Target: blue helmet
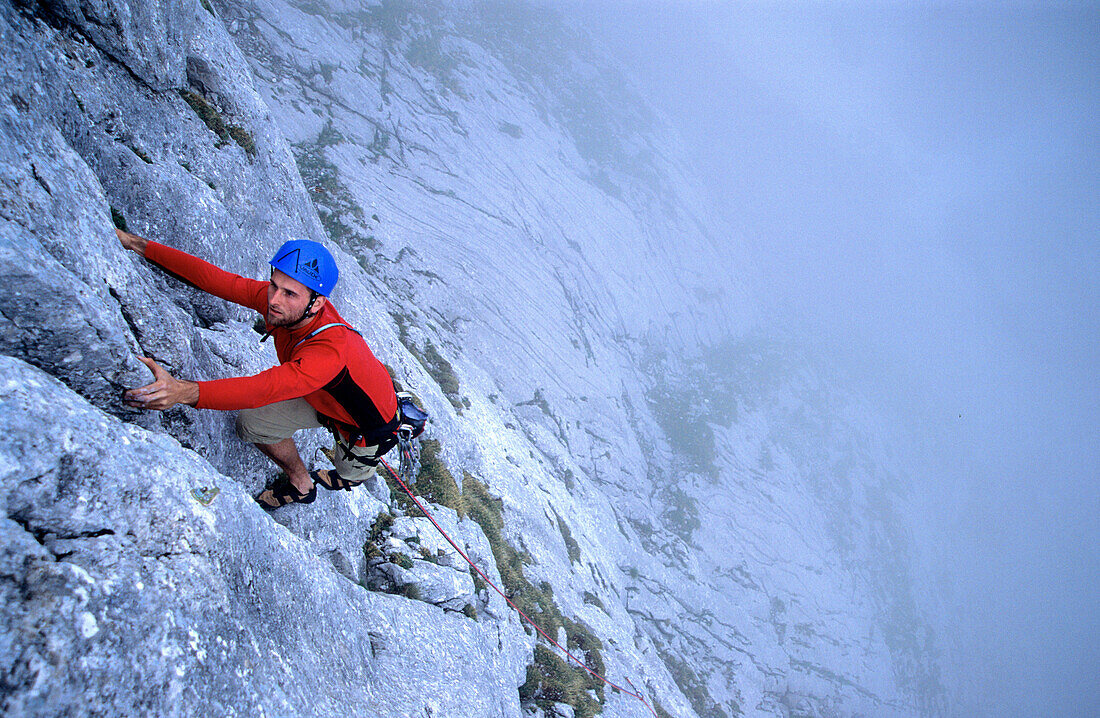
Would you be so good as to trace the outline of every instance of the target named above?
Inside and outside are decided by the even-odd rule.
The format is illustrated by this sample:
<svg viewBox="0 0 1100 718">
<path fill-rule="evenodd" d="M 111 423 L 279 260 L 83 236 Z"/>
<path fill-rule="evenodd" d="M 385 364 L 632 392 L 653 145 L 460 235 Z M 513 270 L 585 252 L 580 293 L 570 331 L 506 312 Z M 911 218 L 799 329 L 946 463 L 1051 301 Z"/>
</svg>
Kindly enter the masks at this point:
<svg viewBox="0 0 1100 718">
<path fill-rule="evenodd" d="M 322 296 L 329 296 L 338 281 L 339 272 L 332 256 L 324 246 L 314 241 L 298 239 L 285 242 L 270 261 L 271 266 L 300 282 L 308 288 Z"/>
</svg>

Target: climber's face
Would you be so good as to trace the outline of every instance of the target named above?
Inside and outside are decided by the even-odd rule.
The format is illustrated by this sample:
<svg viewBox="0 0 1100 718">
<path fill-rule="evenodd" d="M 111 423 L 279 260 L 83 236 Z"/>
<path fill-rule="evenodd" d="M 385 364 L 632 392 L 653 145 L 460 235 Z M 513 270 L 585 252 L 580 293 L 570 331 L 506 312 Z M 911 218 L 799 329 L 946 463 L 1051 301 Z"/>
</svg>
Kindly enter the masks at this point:
<svg viewBox="0 0 1100 718">
<path fill-rule="evenodd" d="M 272 273 L 268 288 L 268 307 L 266 319 L 269 326 L 285 326 L 292 327 L 309 318 L 304 316 L 309 308 L 311 291 L 301 283 L 276 268 Z M 310 314 L 320 311 L 326 301 L 325 297 L 317 296 L 313 304 Z"/>
</svg>

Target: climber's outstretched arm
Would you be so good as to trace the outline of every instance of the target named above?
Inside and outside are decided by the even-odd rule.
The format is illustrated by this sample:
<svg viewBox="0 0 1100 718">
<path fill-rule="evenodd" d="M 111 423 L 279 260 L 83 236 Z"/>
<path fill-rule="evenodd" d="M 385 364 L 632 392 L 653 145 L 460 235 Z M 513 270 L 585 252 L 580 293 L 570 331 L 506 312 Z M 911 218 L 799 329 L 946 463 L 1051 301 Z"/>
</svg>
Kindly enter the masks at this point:
<svg viewBox="0 0 1100 718">
<path fill-rule="evenodd" d="M 251 308 L 266 315 L 268 282 L 248 279 L 232 273 L 182 251 L 169 247 L 116 228 L 116 233 L 123 247 L 140 255 L 160 266 L 181 280 L 217 297 Z"/>
</svg>

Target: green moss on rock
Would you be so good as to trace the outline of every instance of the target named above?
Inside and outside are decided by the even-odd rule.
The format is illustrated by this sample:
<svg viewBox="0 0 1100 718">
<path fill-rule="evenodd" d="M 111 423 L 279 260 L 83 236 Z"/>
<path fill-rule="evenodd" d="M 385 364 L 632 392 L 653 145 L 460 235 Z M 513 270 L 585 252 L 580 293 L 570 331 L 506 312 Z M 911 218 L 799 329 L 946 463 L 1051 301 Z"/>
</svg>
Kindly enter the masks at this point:
<svg viewBox="0 0 1100 718">
<path fill-rule="evenodd" d="M 440 457 L 441 445 L 436 439 L 421 440 L 420 448 L 421 452 L 420 459 L 421 468 L 416 480 L 415 489 L 419 494 L 433 503 L 454 509 L 460 518 L 465 515 L 465 507 L 456 481 Z"/>
<path fill-rule="evenodd" d="M 240 126 L 228 124 L 220 112 L 202 96 L 194 91 L 182 89 L 178 93 L 211 131 L 218 136 L 219 140 L 216 146 L 220 147 L 232 140 L 237 143 L 251 158 L 256 155 L 255 143 L 252 135 L 246 130 Z"/>
<path fill-rule="evenodd" d="M 123 231 L 127 231 L 127 224 L 124 216 L 114 207 L 110 205 L 110 209 L 112 220 L 116 228 Z"/>
</svg>

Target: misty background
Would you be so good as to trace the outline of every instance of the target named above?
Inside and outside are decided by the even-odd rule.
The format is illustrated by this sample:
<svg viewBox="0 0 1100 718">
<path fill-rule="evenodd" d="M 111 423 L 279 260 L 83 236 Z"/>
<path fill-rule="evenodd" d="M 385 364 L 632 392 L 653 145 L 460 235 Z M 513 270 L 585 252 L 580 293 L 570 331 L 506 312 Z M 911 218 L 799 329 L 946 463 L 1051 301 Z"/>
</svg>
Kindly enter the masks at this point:
<svg viewBox="0 0 1100 718">
<path fill-rule="evenodd" d="M 792 333 L 859 381 L 861 389 L 897 417 L 896 437 L 911 477 L 916 539 L 927 580 L 923 606 L 938 620 L 944 679 L 955 715 L 1100 715 L 1100 519 L 1100 390 L 1097 386 L 1100 232 L 1097 124 L 1100 59 L 1100 9 L 1095 5 L 1047 6 L 799 4 L 553 2 L 607 51 L 682 135 L 698 175 L 730 228 L 730 241 L 750 244 L 762 278 L 759 298 L 777 331 Z"/>
</svg>

